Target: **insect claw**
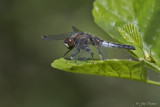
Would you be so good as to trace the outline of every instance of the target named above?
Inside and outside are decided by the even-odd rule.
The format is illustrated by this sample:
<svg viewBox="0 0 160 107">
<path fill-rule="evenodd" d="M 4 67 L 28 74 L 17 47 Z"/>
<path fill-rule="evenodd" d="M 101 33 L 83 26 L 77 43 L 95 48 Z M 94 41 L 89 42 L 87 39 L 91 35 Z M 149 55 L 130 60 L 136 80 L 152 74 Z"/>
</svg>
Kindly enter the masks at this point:
<svg viewBox="0 0 160 107">
<path fill-rule="evenodd" d="M 70 59 L 73 60 L 73 57 L 71 55 Z"/>
</svg>

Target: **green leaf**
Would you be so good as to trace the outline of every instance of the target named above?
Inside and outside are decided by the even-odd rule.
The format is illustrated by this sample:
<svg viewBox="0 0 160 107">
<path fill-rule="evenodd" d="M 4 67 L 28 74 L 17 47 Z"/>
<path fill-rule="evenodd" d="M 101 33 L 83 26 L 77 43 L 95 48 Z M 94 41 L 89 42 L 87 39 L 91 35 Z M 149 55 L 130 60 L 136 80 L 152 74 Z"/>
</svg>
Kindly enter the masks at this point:
<svg viewBox="0 0 160 107">
<path fill-rule="evenodd" d="M 126 25 L 122 26 L 124 27 L 119 27 L 118 29 L 120 33 L 124 38 L 126 40 L 134 44 L 135 45 L 139 46 L 142 50 L 145 56 L 145 59 L 141 59 L 139 60 L 144 60 L 144 61 L 149 67 L 153 68 L 156 72 L 160 73 L 160 68 L 159 66 L 155 64 L 157 62 L 154 58 L 153 56 L 149 55 L 145 49 L 143 47 L 143 43 L 140 33 L 139 33 L 137 28 L 136 25 L 132 24 L 128 24 Z M 150 63 L 153 62 L 154 62 L 154 63 Z"/>
<path fill-rule="evenodd" d="M 93 15 L 96 23 L 98 25 L 112 37 L 118 41 L 124 44 L 128 44 L 133 45 L 136 47 L 136 51 L 131 51 L 131 55 L 132 54 L 137 57 L 137 59 L 145 61 L 146 64 L 150 67 L 154 69 L 159 73 L 160 71 L 160 48 L 159 50 L 160 44 L 160 20 L 159 22 L 160 16 L 160 8 L 159 3 L 160 5 L 160 0 L 96 0 L 94 3 Z M 133 25 L 138 27 L 133 29 Z M 129 33 L 133 31 L 135 33 Z M 143 39 L 144 41 L 141 40 Z"/>
<path fill-rule="evenodd" d="M 131 44 L 128 40 L 128 43 L 120 34 L 117 29 L 129 23 L 132 23 L 139 27 L 138 28 L 138 29 L 143 38 L 145 42 L 144 48 L 148 53 L 150 49 L 149 45 L 153 46 L 152 47 L 151 50 L 154 55 L 158 61 L 159 63 L 160 61 L 160 48 L 159 50 L 160 42 L 160 20 L 159 22 L 160 16 L 160 8 L 159 3 L 160 5 L 160 0 L 97 0 L 94 2 L 94 6 L 93 13 L 94 19 L 97 25 L 99 26 L 111 36 L 118 41 L 124 44 Z M 138 47 L 136 47 L 137 50 L 131 52 L 133 53 L 140 59 L 144 58 L 145 56 L 143 52 L 143 50 Z M 138 42 L 138 46 L 142 46 L 142 44 Z"/>
<path fill-rule="evenodd" d="M 144 63 L 143 61 L 136 62 L 138 61 L 119 60 L 114 59 L 110 60 L 103 61 L 101 60 L 97 60 L 92 63 L 92 61 L 82 62 L 84 63 L 78 64 L 74 63 L 74 61 L 66 60 L 64 58 L 60 58 L 60 59 L 54 61 L 51 66 L 58 69 L 70 72 L 77 73 L 91 74 L 96 75 L 107 76 L 121 78 L 126 78 L 126 79 L 142 81 L 148 83 L 154 84 L 156 85 L 160 85 L 160 83 L 155 81 L 149 80 L 147 80 L 147 74 Z"/>
<path fill-rule="evenodd" d="M 138 47 L 143 48 L 143 43 L 142 38 L 140 34 L 136 25 L 131 23 L 132 24 L 127 24 L 121 27 L 118 27 L 118 31 L 119 31 L 123 38 L 129 42 L 133 43 L 135 45 L 140 46 Z"/>
</svg>

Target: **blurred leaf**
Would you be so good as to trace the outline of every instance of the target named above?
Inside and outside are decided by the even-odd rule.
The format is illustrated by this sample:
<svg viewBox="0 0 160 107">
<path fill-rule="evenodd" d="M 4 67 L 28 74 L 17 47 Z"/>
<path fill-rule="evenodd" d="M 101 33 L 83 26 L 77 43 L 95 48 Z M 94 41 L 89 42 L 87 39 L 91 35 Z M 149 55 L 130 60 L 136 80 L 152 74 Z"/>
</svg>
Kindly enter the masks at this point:
<svg viewBox="0 0 160 107">
<path fill-rule="evenodd" d="M 95 75 L 108 76 L 113 77 L 124 78 L 134 80 L 142 81 L 148 83 L 154 84 L 156 85 L 160 85 L 160 83 L 155 81 L 147 80 L 147 75 L 144 63 L 143 61 L 135 62 L 137 61 L 120 60 L 115 60 L 115 59 L 103 61 L 101 60 L 97 60 L 92 63 L 92 61 L 84 62 L 79 65 L 75 63 L 73 62 L 75 61 L 66 60 L 63 58 L 59 58 L 61 59 L 56 60 L 52 63 L 52 67 L 62 70 L 71 72 L 76 73 L 92 74 Z"/>
<path fill-rule="evenodd" d="M 143 43 L 142 38 L 140 34 L 136 25 L 131 23 L 132 24 L 127 24 L 122 27 L 118 27 L 118 31 L 119 31 L 123 38 L 129 42 L 133 43 L 133 44 L 138 46 L 142 48 L 143 48 Z"/>
</svg>

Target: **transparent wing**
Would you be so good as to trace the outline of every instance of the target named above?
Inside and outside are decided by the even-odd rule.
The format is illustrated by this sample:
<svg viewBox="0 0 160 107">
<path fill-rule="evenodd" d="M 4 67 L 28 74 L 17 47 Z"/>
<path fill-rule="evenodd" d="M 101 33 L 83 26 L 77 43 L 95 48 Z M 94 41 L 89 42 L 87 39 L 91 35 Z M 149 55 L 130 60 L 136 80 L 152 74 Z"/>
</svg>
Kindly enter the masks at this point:
<svg viewBox="0 0 160 107">
<path fill-rule="evenodd" d="M 67 33 L 54 35 L 51 35 L 43 36 L 42 39 L 47 40 L 64 40 L 65 38 L 77 36 L 76 35 L 79 33 L 75 32 L 69 32 Z"/>
<path fill-rule="evenodd" d="M 75 56 L 74 57 L 76 63 L 79 64 L 80 64 L 89 60 L 92 60 L 91 55 L 90 53 L 84 50 L 80 49 L 80 52 Z"/>
<path fill-rule="evenodd" d="M 73 26 L 72 27 L 73 31 L 76 32 L 82 32 L 82 31 Z"/>
<path fill-rule="evenodd" d="M 107 47 L 103 47 L 102 45 L 97 42 L 96 43 L 96 39 L 91 38 L 93 41 L 98 52 L 102 60 L 103 60 L 107 59 L 108 55 L 108 48 Z"/>
<path fill-rule="evenodd" d="M 102 60 L 103 60 L 107 59 L 108 55 L 108 48 L 107 47 L 99 46 L 97 47 L 96 47 L 99 54 Z"/>
</svg>

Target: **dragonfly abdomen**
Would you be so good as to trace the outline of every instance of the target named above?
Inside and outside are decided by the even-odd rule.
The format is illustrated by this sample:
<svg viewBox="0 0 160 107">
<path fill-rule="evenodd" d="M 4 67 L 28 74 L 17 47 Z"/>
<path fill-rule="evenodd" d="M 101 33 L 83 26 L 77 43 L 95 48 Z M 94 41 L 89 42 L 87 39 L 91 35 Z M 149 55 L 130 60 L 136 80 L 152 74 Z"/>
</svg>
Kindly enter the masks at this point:
<svg viewBox="0 0 160 107">
<path fill-rule="evenodd" d="M 103 41 L 105 42 L 102 42 L 102 46 L 106 47 L 117 48 L 121 48 L 135 50 L 136 48 L 134 46 L 128 45 L 119 44 L 107 42 Z"/>
</svg>

